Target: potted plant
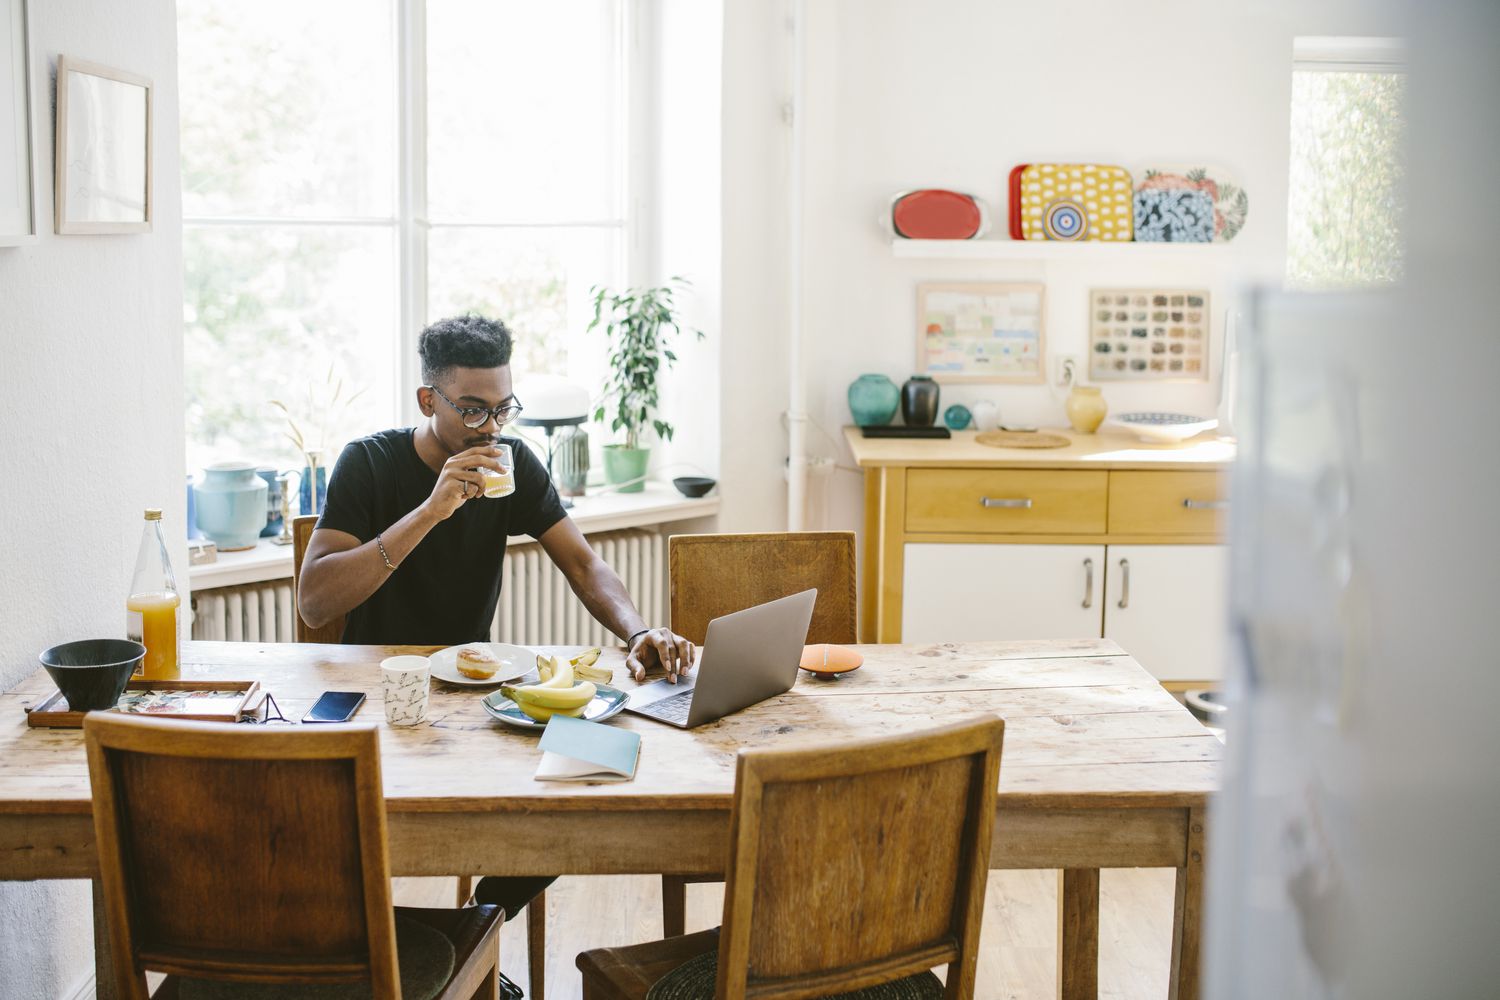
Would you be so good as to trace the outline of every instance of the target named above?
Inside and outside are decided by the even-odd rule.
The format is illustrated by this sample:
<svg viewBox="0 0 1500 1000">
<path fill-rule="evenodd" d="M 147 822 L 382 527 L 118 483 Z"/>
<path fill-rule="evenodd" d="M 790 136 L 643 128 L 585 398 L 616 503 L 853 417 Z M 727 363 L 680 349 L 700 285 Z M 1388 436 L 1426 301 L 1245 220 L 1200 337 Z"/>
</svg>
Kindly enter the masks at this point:
<svg viewBox="0 0 1500 1000">
<path fill-rule="evenodd" d="M 642 443 L 642 433 L 649 426 L 661 440 L 670 441 L 675 428 L 657 416 L 659 405 L 658 377 L 664 369 L 670 369 L 677 359 L 669 344 L 681 332 L 673 294 L 688 284 L 683 278 L 673 278 L 664 286 L 615 292 L 597 285 L 593 290 L 594 315 L 587 330 L 602 328 L 609 342 L 609 373 L 593 419 L 603 422 L 610 411 L 610 429 L 624 432 L 624 443 L 603 446 L 606 483 L 630 483 L 619 492 L 641 492 L 650 452 Z M 699 340 L 705 336 L 701 330 L 692 330 Z"/>
</svg>

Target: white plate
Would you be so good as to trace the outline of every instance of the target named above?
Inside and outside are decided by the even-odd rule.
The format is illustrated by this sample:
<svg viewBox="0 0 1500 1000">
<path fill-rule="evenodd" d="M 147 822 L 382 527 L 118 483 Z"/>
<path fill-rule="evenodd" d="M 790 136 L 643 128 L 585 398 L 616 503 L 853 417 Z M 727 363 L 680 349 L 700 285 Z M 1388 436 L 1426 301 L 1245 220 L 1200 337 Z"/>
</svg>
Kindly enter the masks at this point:
<svg viewBox="0 0 1500 1000">
<path fill-rule="evenodd" d="M 504 643 L 476 642 L 446 648 L 430 655 L 429 660 L 432 677 L 449 683 L 470 686 L 492 686 L 518 678 L 535 668 L 537 651 L 531 648 Z M 490 678 L 482 680 L 465 677 L 457 671 L 456 662 L 458 650 L 470 646 L 484 648 L 501 661 L 501 668 Z"/>
</svg>

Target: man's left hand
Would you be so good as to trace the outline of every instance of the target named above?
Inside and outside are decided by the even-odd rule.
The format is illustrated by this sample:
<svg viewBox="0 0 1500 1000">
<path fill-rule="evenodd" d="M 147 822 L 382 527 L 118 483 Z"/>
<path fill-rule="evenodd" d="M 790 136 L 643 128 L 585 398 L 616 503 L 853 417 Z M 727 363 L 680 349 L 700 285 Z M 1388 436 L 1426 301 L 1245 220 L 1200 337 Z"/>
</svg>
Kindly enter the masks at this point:
<svg viewBox="0 0 1500 1000">
<path fill-rule="evenodd" d="M 665 627 L 657 627 L 639 637 L 627 656 L 626 668 L 636 681 L 643 681 L 648 669 L 659 667 L 664 670 L 669 681 L 675 684 L 678 678 L 690 672 L 695 662 L 695 648 L 693 643 Z"/>
</svg>

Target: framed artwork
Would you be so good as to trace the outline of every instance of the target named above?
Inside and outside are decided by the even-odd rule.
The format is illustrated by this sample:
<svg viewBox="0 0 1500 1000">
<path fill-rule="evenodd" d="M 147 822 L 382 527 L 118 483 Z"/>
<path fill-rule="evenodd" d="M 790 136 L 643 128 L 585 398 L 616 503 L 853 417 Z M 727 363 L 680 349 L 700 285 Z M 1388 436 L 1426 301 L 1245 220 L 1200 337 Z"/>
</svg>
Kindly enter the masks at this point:
<svg viewBox="0 0 1500 1000">
<path fill-rule="evenodd" d="M 1089 292 L 1090 328 L 1089 380 L 1162 381 L 1178 380 L 1203 381 L 1209 377 L 1210 298 L 1208 290 L 1171 288 L 1095 289 Z"/>
<path fill-rule="evenodd" d="M 35 194 L 33 125 L 30 95 L 30 67 L 26 0 L 0 0 L 0 246 L 14 246 L 34 241 L 38 232 Z"/>
<path fill-rule="evenodd" d="M 146 78 L 62 56 L 58 57 L 55 190 L 56 232 L 60 234 L 95 234 L 151 232 L 152 225 L 152 83 Z"/>
<path fill-rule="evenodd" d="M 990 283 L 940 284 L 918 284 L 917 305 L 918 327 L 917 371 L 934 377 L 938 382 L 1008 382 L 1039 383 L 1044 381 L 1044 286 L 1040 283 Z"/>
</svg>

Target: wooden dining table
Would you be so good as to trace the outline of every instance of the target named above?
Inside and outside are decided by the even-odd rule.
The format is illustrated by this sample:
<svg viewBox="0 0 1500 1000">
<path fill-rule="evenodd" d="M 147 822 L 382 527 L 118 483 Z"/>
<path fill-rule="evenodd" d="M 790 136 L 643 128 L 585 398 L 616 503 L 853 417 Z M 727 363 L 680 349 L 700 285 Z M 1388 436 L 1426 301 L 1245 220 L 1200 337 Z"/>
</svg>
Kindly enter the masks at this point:
<svg viewBox="0 0 1500 1000">
<path fill-rule="evenodd" d="M 355 720 L 379 724 L 392 873 L 398 875 L 715 873 L 724 868 L 737 752 L 742 747 L 817 745 L 916 731 L 989 712 L 1007 720 L 990 867 L 1059 869 L 1059 995 L 1067 1000 L 1098 995 L 1099 869 L 1150 866 L 1176 869 L 1169 996 L 1197 998 L 1207 800 L 1218 780 L 1221 743 L 1112 640 L 859 645 L 863 667 L 832 680 L 801 672 L 791 691 L 705 726 L 684 731 L 624 712 L 609 722 L 643 734 L 637 774 L 629 782 L 589 784 L 535 781 L 538 736 L 491 719 L 480 702 L 489 689 L 433 682 L 426 723 L 404 729 L 385 725 L 380 687 L 380 659 L 431 648 L 211 642 L 182 643 L 184 679 L 259 680 L 289 719 L 299 719 L 323 690 L 365 691 L 370 698 Z M 28 728 L 24 711 L 55 690 L 40 670 L 0 697 L 0 880 L 93 879 L 97 874 L 89 782 L 80 730 Z M 620 650 L 607 650 L 599 663 L 614 667 L 617 686 L 631 688 Z M 99 997 L 111 996 L 109 975 L 99 975 Z"/>
</svg>

